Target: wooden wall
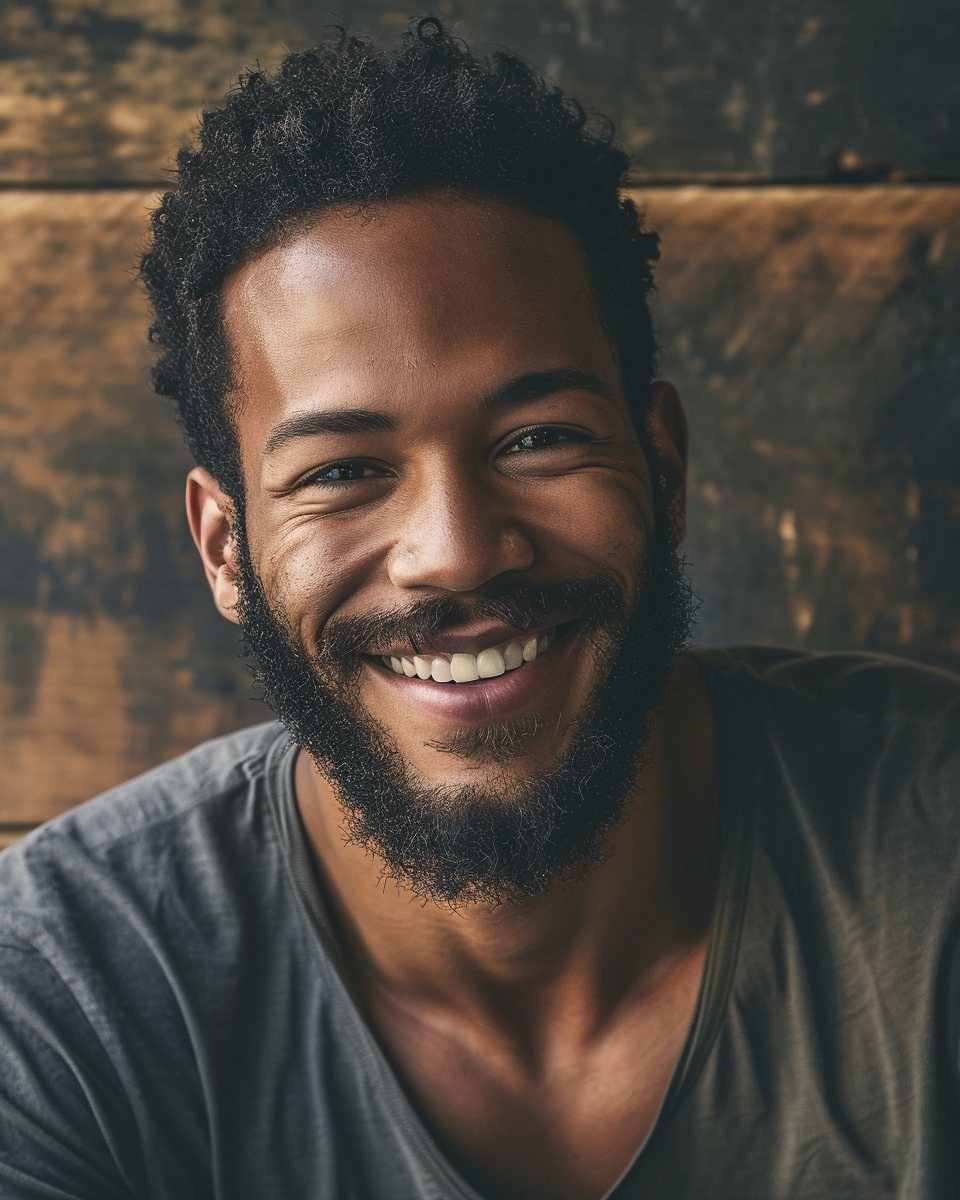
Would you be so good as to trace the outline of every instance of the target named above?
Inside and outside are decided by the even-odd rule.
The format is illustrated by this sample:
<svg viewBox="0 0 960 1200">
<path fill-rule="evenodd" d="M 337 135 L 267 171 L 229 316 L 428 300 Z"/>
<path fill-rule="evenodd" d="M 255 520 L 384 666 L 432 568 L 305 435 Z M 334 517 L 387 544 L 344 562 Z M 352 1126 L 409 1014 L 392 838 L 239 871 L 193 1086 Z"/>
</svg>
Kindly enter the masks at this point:
<svg viewBox="0 0 960 1200">
<path fill-rule="evenodd" d="M 267 66 L 286 48 L 301 48 L 318 39 L 324 26 L 343 22 L 391 41 L 407 28 L 410 15 L 432 11 L 460 35 L 513 48 L 591 107 L 608 114 L 643 170 L 662 174 L 732 172 L 754 175 L 816 175 L 833 152 L 845 146 L 867 161 L 884 161 L 906 171 L 960 172 L 960 11 L 954 0 L 437 0 L 420 10 L 382 0 L 344 0 L 336 5 L 309 0 L 5 0 L 0 12 L 0 177 L 13 181 L 154 181 L 202 107 L 216 102 L 237 71 L 258 61 Z"/>
<path fill-rule="evenodd" d="M 873 75 L 905 5 L 883 8 L 866 67 L 838 68 L 856 3 L 833 5 L 825 18 L 802 5 L 732 3 L 725 10 L 666 4 L 544 3 L 436 6 L 482 36 L 516 45 L 572 89 L 615 112 L 647 173 L 634 194 L 664 238 L 657 317 L 664 344 L 664 369 L 686 395 L 694 437 L 688 556 L 702 606 L 699 636 L 703 641 L 755 640 L 882 649 L 960 666 L 960 188 L 947 182 L 814 182 L 824 152 L 845 143 L 919 174 L 955 169 L 960 112 L 955 76 L 934 69 L 951 28 L 941 5 L 928 5 L 887 91 L 918 78 L 916 55 L 933 65 L 893 127 Z M 241 67 L 310 41 L 327 17 L 311 6 L 265 2 L 35 0 L 7 5 L 0 15 L 0 833 L 4 839 L 212 735 L 268 716 L 251 694 L 234 632 L 213 610 L 182 517 L 182 480 L 190 464 L 168 409 L 146 387 L 145 307 L 132 270 L 170 153 Z M 371 0 L 344 15 L 386 37 L 405 27 L 407 17 Z M 747 187 L 663 186 L 665 173 L 713 179 L 718 170 L 740 172 Z M 808 182 L 768 186 L 776 172 L 810 172 Z M 836 85 L 834 101 L 806 98 Z"/>
</svg>

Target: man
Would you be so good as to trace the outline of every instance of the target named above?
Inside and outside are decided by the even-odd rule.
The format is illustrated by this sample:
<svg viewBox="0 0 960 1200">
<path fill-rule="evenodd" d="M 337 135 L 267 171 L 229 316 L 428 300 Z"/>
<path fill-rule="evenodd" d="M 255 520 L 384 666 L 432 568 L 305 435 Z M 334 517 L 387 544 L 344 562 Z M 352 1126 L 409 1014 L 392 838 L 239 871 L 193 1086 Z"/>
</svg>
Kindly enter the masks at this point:
<svg viewBox="0 0 960 1200">
<path fill-rule="evenodd" d="M 508 54 L 482 65 L 427 18 L 389 55 L 346 37 L 286 59 L 274 81 L 255 73 L 204 121 L 199 150 L 181 154 L 179 188 L 163 199 L 142 271 L 156 311 L 157 389 L 173 397 L 198 465 L 188 480 L 188 517 L 218 609 L 241 627 L 264 691 L 281 720 L 207 745 L 48 825 L 0 858 L 0 1196 L 84 1198 L 367 1198 L 942 1197 L 957 1195 L 960 859 L 955 678 L 886 660 L 756 649 L 684 652 L 692 609 L 679 567 L 687 432 L 676 391 L 654 378 L 655 345 L 646 301 L 657 244 L 616 191 L 627 162 L 602 130 Z"/>
</svg>

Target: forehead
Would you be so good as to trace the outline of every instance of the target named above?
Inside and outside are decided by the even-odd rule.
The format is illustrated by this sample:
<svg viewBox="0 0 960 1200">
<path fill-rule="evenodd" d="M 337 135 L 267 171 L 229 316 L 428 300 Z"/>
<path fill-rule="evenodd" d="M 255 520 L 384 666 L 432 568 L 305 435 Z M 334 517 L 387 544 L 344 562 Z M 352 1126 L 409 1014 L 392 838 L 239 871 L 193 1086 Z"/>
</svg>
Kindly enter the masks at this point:
<svg viewBox="0 0 960 1200">
<path fill-rule="evenodd" d="M 442 390 L 448 405 L 475 396 L 518 373 L 566 366 L 610 373 L 613 355 L 594 294 L 587 260 L 577 237 L 565 224 L 492 200 L 431 195 L 399 201 L 361 211 L 330 210 L 280 244 L 240 268 L 224 284 L 222 304 L 226 335 L 241 388 L 243 420 L 275 418 L 280 410 L 321 406 L 335 395 L 337 403 L 369 403 L 372 397 L 414 400 Z"/>
</svg>

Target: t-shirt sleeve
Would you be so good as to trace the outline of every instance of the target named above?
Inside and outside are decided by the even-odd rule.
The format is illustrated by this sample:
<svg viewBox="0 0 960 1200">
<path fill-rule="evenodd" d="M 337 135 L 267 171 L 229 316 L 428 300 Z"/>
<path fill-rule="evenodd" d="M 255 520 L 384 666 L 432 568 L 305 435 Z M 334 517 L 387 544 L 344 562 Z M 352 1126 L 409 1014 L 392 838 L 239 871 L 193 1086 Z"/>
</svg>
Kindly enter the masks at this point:
<svg viewBox="0 0 960 1200">
<path fill-rule="evenodd" d="M 124 1101 L 123 1089 L 110 1058 L 68 987 L 48 961 L 30 945 L 0 935 L 0 1199 L 5 1200 L 126 1200 L 146 1193 L 135 1178 L 138 1153 L 136 1125 Z"/>
</svg>

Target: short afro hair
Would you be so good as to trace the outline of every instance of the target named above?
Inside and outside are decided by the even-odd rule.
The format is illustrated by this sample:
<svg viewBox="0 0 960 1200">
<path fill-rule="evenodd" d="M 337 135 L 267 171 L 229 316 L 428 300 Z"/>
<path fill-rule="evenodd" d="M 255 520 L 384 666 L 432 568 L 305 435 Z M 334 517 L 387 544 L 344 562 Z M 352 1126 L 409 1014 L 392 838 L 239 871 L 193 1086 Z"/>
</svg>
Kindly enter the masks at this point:
<svg viewBox="0 0 960 1200">
<path fill-rule="evenodd" d="M 195 461 L 209 469 L 236 504 L 243 504 L 243 482 L 232 419 L 225 405 L 229 374 L 218 299 L 226 276 L 277 239 L 288 226 L 332 205 L 380 203 L 435 188 L 483 194 L 565 222 L 578 236 L 588 259 L 600 308 L 617 348 L 633 421 L 643 436 L 657 349 L 647 298 L 658 253 L 658 235 L 645 231 L 635 207 L 619 190 L 629 163 L 604 118 L 589 120 L 582 107 L 542 80 L 526 62 L 505 51 L 481 60 L 431 16 L 416 23 L 391 53 L 336 27 L 317 48 L 287 55 L 273 78 L 258 70 L 243 76 L 220 108 L 203 114 L 198 147 L 179 152 L 177 189 L 166 192 L 152 219 L 152 242 L 141 262 L 141 275 L 155 313 L 150 335 L 161 351 L 152 376 L 155 391 L 176 401 L 179 421 Z"/>
</svg>

